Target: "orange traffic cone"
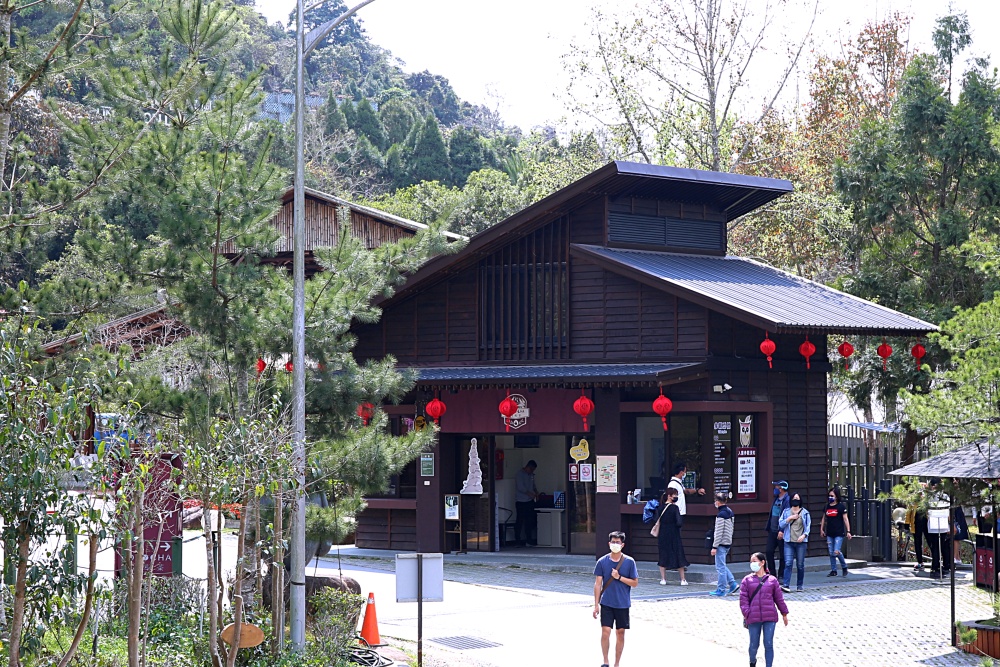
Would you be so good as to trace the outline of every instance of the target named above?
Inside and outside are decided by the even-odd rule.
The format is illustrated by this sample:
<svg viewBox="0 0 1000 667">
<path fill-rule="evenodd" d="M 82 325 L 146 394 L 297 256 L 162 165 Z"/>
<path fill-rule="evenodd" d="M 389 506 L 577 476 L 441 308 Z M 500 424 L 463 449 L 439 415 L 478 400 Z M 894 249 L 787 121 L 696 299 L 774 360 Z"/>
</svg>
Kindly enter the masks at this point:
<svg viewBox="0 0 1000 667">
<path fill-rule="evenodd" d="M 362 639 L 370 646 L 374 647 L 383 645 L 380 638 L 373 592 L 369 592 L 361 633 Z"/>
</svg>

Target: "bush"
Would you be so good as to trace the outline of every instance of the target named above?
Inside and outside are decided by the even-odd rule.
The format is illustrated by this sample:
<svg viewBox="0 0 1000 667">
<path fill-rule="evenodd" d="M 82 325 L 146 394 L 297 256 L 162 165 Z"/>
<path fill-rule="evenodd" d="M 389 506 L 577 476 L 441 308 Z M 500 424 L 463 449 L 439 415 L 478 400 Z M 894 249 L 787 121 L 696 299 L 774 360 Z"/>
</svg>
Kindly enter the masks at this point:
<svg viewBox="0 0 1000 667">
<path fill-rule="evenodd" d="M 363 596 L 330 588 L 325 588 L 314 595 L 311 600 L 316 610 L 312 627 L 313 641 L 309 647 L 311 653 L 326 660 L 326 665 L 335 665 L 346 664 L 346 654 L 351 647 L 356 646 L 356 637 L 358 616 L 365 601 Z"/>
</svg>

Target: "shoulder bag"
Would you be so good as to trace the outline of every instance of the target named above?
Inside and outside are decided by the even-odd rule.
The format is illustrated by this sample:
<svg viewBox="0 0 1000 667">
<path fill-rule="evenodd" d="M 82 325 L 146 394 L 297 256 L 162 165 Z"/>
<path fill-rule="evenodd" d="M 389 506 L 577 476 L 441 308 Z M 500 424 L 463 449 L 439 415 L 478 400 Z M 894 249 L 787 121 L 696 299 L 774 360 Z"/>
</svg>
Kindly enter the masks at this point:
<svg viewBox="0 0 1000 667">
<path fill-rule="evenodd" d="M 601 591 L 601 597 L 603 594 L 613 579 L 613 577 L 610 573 L 608 577 L 604 582 Z M 625 554 L 622 554 L 622 558 L 618 562 L 612 570 L 619 570 L 625 558 Z"/>
<path fill-rule="evenodd" d="M 651 536 L 658 537 L 660 530 L 660 526 L 661 520 L 663 516 L 667 510 L 671 505 L 671 503 L 667 503 L 663 510 L 660 514 L 650 531 Z"/>
<path fill-rule="evenodd" d="M 751 592 L 749 596 L 748 603 L 748 608 L 752 603 L 754 598 L 761 589 L 763 584 L 763 579 L 757 576 L 758 580 L 758 588 Z M 743 627 L 746 628 L 748 627 L 748 623 L 746 617 L 745 617 L 743 621 Z"/>
</svg>

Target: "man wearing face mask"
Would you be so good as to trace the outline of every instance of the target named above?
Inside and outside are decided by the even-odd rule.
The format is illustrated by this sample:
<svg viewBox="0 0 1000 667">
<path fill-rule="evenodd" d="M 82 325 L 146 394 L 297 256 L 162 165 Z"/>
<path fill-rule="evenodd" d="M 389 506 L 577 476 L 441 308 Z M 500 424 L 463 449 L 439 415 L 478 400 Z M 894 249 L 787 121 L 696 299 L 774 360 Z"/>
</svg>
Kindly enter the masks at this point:
<svg viewBox="0 0 1000 667">
<path fill-rule="evenodd" d="M 779 579 L 783 579 L 786 567 L 784 556 L 784 536 L 780 526 L 780 519 L 784 511 L 790 507 L 790 501 L 788 491 L 789 486 L 786 480 L 777 480 L 772 482 L 774 490 L 774 498 L 765 529 L 767 533 L 767 541 L 765 550 L 766 562 L 769 571 L 777 574 Z M 780 568 L 775 568 L 774 551 L 778 549 Z"/>
<path fill-rule="evenodd" d="M 594 602 L 593 616 L 596 620 L 600 616 L 602 630 L 601 645 L 603 656 L 602 667 L 609 667 L 610 636 L 612 628 L 616 629 L 615 667 L 619 667 L 624 644 L 625 630 L 629 628 L 629 617 L 631 589 L 638 584 L 638 572 L 634 559 L 622 553 L 626 536 L 621 530 L 609 533 L 609 553 L 598 560 L 595 567 Z"/>
</svg>

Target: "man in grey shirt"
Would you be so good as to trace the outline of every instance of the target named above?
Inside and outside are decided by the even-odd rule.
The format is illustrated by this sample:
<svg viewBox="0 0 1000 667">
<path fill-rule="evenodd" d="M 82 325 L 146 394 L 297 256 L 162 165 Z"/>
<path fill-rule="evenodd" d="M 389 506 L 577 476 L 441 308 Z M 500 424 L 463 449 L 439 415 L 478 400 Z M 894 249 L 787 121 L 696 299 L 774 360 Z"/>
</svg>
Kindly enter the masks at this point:
<svg viewBox="0 0 1000 667">
<path fill-rule="evenodd" d="M 515 504 L 517 513 L 515 523 L 515 539 L 527 546 L 537 546 L 537 517 L 535 513 L 535 501 L 538 495 L 535 485 L 534 473 L 537 467 L 535 460 L 529 460 L 525 466 L 516 473 L 516 485 Z"/>
</svg>

